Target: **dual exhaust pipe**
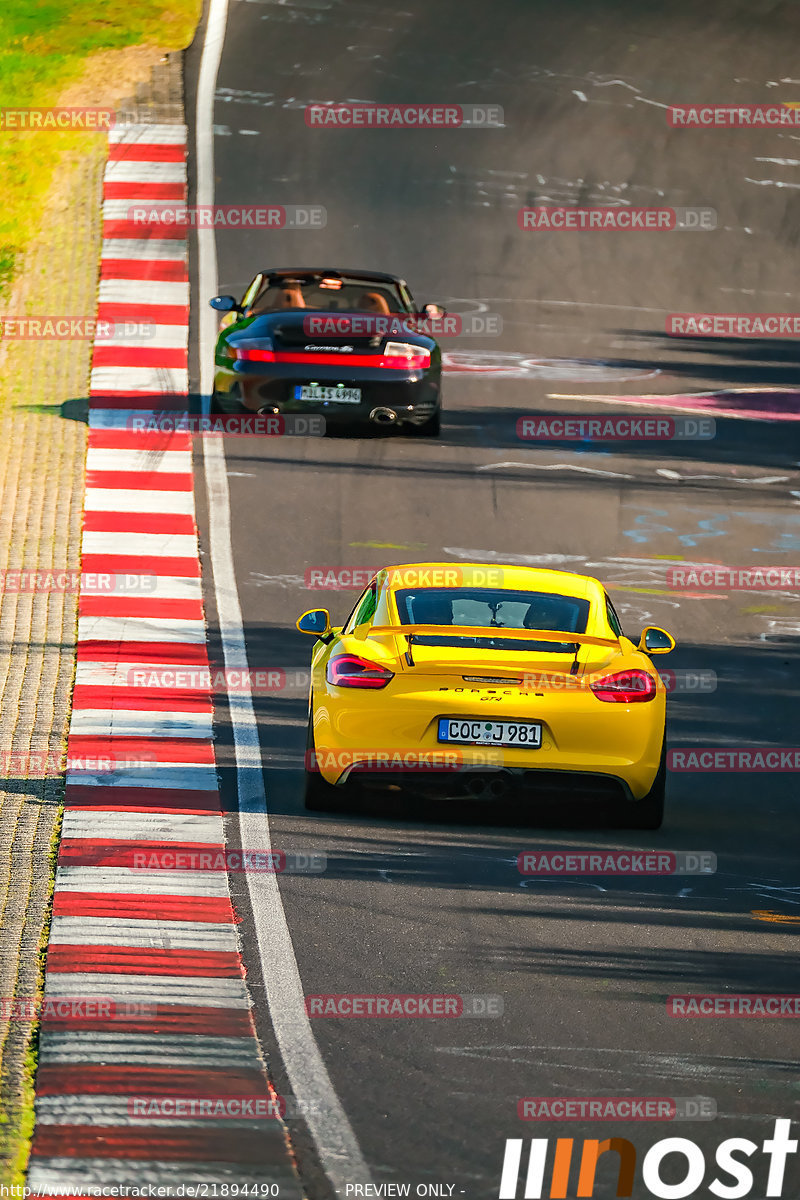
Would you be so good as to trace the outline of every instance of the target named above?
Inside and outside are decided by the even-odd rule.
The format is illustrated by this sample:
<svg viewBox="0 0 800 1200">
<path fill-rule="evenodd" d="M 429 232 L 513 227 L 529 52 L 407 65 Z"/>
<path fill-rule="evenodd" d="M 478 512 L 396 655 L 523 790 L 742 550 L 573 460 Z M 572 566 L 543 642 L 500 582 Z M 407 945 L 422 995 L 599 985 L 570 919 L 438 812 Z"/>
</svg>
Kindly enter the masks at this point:
<svg viewBox="0 0 800 1200">
<path fill-rule="evenodd" d="M 379 425 L 389 425 L 394 424 L 397 420 L 397 415 L 395 411 L 386 407 L 376 407 L 369 413 L 369 419 Z"/>
</svg>

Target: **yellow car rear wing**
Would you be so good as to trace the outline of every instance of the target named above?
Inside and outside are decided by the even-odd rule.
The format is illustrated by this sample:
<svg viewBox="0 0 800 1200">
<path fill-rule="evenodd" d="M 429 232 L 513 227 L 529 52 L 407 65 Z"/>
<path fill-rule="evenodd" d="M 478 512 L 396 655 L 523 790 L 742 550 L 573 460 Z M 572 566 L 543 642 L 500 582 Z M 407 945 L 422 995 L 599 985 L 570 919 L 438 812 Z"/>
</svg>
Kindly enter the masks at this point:
<svg viewBox="0 0 800 1200">
<path fill-rule="evenodd" d="M 400 625 L 374 625 L 370 627 L 369 634 L 410 636 L 448 636 L 513 639 L 536 641 L 545 641 L 563 644 L 591 645 L 605 647 L 620 647 L 619 638 L 606 638 L 563 631 L 506 628 L 501 626 L 471 626 L 415 624 L 402 624 Z"/>
</svg>

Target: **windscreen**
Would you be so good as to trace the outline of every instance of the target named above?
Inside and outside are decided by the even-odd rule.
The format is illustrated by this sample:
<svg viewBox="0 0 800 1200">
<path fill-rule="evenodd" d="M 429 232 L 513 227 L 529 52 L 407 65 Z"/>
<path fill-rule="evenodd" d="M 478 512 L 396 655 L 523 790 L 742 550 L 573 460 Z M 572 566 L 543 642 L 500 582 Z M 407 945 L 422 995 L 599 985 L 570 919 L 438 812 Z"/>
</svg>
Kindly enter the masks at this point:
<svg viewBox="0 0 800 1200">
<path fill-rule="evenodd" d="M 458 645 L 466 647 L 556 653 L 574 653 L 575 644 L 519 639 L 503 639 L 502 629 L 527 629 L 580 634 L 585 632 L 588 620 L 590 604 L 588 600 L 560 594 L 485 588 L 400 589 L 394 593 L 401 623 L 449 626 L 473 626 L 497 628 L 497 634 L 475 637 L 459 634 L 422 634 L 414 636 L 414 644 L 435 646 Z"/>
<path fill-rule="evenodd" d="M 342 286 L 332 287 L 321 278 L 303 278 L 273 277 L 259 294 L 250 310 L 250 315 L 260 315 L 267 312 L 291 309 L 310 310 L 316 312 L 352 312 L 385 315 L 409 311 L 398 287 L 388 282 L 344 277 L 336 282 Z"/>
</svg>

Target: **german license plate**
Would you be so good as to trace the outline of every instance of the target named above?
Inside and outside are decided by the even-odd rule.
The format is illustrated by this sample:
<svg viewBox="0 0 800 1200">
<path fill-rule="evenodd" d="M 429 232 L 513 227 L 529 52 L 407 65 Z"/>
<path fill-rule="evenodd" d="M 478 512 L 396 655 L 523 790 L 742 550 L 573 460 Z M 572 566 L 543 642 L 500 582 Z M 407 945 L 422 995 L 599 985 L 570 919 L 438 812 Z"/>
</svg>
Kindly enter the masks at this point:
<svg viewBox="0 0 800 1200">
<path fill-rule="evenodd" d="M 304 385 L 296 385 L 294 391 L 294 398 L 301 401 L 312 402 L 328 402 L 357 404 L 361 402 L 361 389 L 338 386 Z"/>
<path fill-rule="evenodd" d="M 489 721 L 483 720 L 440 718 L 438 724 L 438 742 L 487 745 L 510 746 L 524 748 L 540 748 L 542 726 L 538 723 Z"/>
</svg>

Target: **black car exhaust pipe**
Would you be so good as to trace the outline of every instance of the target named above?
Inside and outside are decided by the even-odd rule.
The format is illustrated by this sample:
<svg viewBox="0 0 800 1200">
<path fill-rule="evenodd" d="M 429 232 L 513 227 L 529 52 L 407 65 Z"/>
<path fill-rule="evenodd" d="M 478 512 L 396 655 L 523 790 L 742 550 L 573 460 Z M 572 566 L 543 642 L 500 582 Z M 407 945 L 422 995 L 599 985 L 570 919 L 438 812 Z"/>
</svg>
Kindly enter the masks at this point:
<svg viewBox="0 0 800 1200">
<path fill-rule="evenodd" d="M 397 422 L 397 415 L 395 411 L 386 407 L 376 407 L 369 413 L 369 419 L 377 424 L 388 425 Z"/>
</svg>

